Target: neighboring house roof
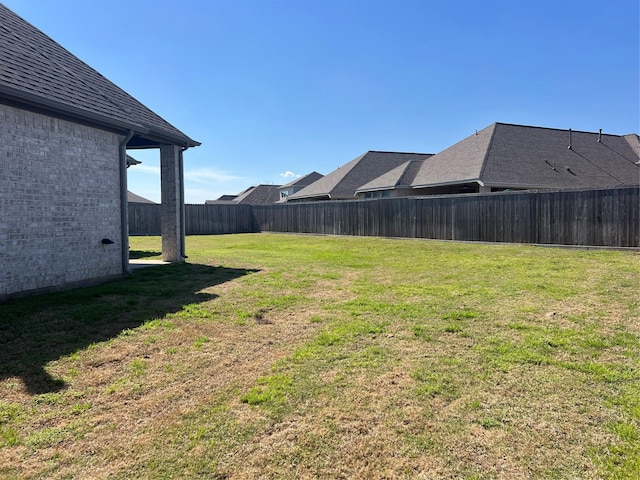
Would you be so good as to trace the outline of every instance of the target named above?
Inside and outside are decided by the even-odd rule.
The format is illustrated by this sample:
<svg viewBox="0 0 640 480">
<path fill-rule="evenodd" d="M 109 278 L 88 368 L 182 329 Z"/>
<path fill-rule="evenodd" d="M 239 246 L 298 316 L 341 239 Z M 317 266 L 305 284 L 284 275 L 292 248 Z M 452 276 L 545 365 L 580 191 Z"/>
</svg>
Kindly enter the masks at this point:
<svg viewBox="0 0 640 480">
<path fill-rule="evenodd" d="M 310 173 L 296 179 L 278 188 L 283 189 L 293 187 L 300 187 L 307 186 L 323 177 L 323 175 L 315 171 Z"/>
<path fill-rule="evenodd" d="M 136 194 L 130 191 L 127 191 L 127 198 L 129 203 L 137 203 L 152 204 L 156 204 L 156 203 L 150 200 Z"/>
<path fill-rule="evenodd" d="M 277 202 L 279 199 L 279 195 L 278 191 L 279 185 L 257 185 L 246 190 L 237 196 L 237 198 L 232 202 L 239 204 L 268 204 Z"/>
<path fill-rule="evenodd" d="M 428 158 L 432 154 L 409 153 L 368 151 L 296 193 L 290 196 L 287 200 L 320 199 L 353 199 L 358 188 L 408 161 Z"/>
<path fill-rule="evenodd" d="M 410 185 L 414 188 L 421 188 L 473 182 L 490 187 L 515 188 L 595 188 L 640 184 L 640 166 L 636 163 L 640 158 L 640 142 L 636 133 L 624 136 L 499 123 L 495 123 L 435 155 L 422 164 Z"/>
<path fill-rule="evenodd" d="M 314 171 L 278 188 L 280 195 L 280 199 L 279 197 L 278 203 L 283 203 L 287 201 L 288 197 L 301 190 L 322 178 L 323 178 L 323 175 L 319 173 Z M 283 192 L 287 192 L 287 195 L 283 195 Z"/>
<path fill-rule="evenodd" d="M 200 145 L 135 99 L 39 30 L 0 3 L 0 98 L 39 108 L 52 113 L 65 115 L 83 121 L 120 130 L 134 130 L 134 136 L 128 144 L 128 148 L 146 148 L 168 143 L 185 146 L 195 146 Z"/>
<path fill-rule="evenodd" d="M 258 185 L 249 187 L 237 195 L 223 195 L 216 200 L 207 200 L 204 204 L 250 204 L 254 205 L 259 204 L 268 204 L 277 202 L 279 199 L 279 195 L 278 191 L 279 185 Z"/>
<path fill-rule="evenodd" d="M 397 188 L 409 188 L 417 173 L 424 163 L 429 157 L 419 160 L 412 160 L 404 163 L 357 189 L 356 192 L 362 192 L 383 190 L 387 190 Z"/>
<path fill-rule="evenodd" d="M 237 195 L 222 195 L 214 202 L 230 202 L 234 200 L 239 196 Z"/>
<path fill-rule="evenodd" d="M 133 166 L 141 164 L 142 162 L 134 158 L 128 154 L 126 154 L 126 165 L 128 169 L 131 166 Z"/>
</svg>

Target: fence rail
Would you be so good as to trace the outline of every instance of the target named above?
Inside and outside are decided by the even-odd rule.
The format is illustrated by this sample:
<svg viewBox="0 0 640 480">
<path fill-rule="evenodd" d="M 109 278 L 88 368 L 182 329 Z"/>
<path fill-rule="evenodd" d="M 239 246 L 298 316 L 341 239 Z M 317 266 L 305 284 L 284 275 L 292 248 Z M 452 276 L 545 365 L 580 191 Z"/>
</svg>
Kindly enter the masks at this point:
<svg viewBox="0 0 640 480">
<path fill-rule="evenodd" d="M 625 187 L 612 189 L 546 192 L 511 192 L 465 195 L 374 199 L 366 200 L 293 203 L 270 205 L 185 205 L 186 234 L 250 233 L 263 231 L 368 236 L 424 238 L 450 240 L 572 245 L 623 247 L 640 247 L 640 187 Z M 160 235 L 160 205 L 129 204 L 130 235 Z"/>
</svg>

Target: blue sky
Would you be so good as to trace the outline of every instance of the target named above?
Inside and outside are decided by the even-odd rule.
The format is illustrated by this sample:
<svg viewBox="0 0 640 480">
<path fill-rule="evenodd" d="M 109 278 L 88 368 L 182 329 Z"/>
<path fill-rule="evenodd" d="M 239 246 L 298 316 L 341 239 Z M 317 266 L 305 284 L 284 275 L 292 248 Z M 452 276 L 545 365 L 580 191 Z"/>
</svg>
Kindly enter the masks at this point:
<svg viewBox="0 0 640 480">
<path fill-rule="evenodd" d="M 0 0 L 6 5 L 202 145 L 185 153 L 185 190 L 187 203 L 200 203 L 259 183 L 282 184 L 314 170 L 326 174 L 368 150 L 436 153 L 495 121 L 558 128 L 624 134 L 640 131 L 640 13 L 638 0 L 73 0 Z M 128 170 L 129 190 L 158 202 L 160 198 L 159 155 L 157 150 L 129 152 L 144 163 Z"/>
</svg>

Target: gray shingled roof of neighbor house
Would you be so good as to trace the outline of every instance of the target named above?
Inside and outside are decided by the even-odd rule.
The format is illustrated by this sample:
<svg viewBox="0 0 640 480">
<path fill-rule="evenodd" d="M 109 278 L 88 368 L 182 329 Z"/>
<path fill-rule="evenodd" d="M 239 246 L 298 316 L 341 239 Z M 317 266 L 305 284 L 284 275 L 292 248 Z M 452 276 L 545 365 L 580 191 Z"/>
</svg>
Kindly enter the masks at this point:
<svg viewBox="0 0 640 480">
<path fill-rule="evenodd" d="M 132 148 L 156 145 L 162 142 L 186 146 L 200 145 L 79 59 L 49 37 L 0 3 L 0 97 L 109 127 L 134 131 L 135 135 L 128 146 Z"/>
<path fill-rule="evenodd" d="M 221 195 L 218 199 L 214 200 L 209 200 L 205 201 L 205 204 L 224 203 L 230 203 L 238 197 L 238 195 L 224 194 L 225 195 Z"/>
<path fill-rule="evenodd" d="M 152 204 L 156 204 L 156 203 L 148 199 L 138 195 L 130 191 L 127 191 L 127 201 L 130 203 L 137 203 Z"/>
<path fill-rule="evenodd" d="M 308 186 L 324 177 L 325 176 L 315 171 L 294 180 L 293 181 L 279 187 L 279 192 L 285 191 L 289 192 L 289 188 L 293 191 L 288 195 L 293 195 L 296 191 L 300 191 Z M 278 203 L 284 203 L 288 200 L 287 196 L 283 197 L 282 196 L 278 199 Z"/>
<path fill-rule="evenodd" d="M 640 142 L 637 134 L 615 135 L 499 123 L 495 123 L 426 160 L 411 183 L 412 188 L 418 188 L 476 182 L 489 187 L 520 188 L 600 188 L 640 184 L 640 166 L 636 163 L 640 158 Z"/>
<path fill-rule="evenodd" d="M 355 192 L 362 192 L 382 190 L 387 190 L 395 188 L 409 188 L 417 173 L 424 163 L 431 155 L 421 160 L 413 160 L 406 162 L 360 187 Z"/>
<path fill-rule="evenodd" d="M 250 204 L 254 205 L 261 204 L 268 204 L 277 202 L 279 198 L 278 188 L 281 186 L 277 185 L 271 185 L 261 184 L 247 189 L 236 197 L 232 202 L 238 204 Z"/>
<path fill-rule="evenodd" d="M 285 188 L 297 186 L 307 186 L 323 177 L 323 175 L 315 171 L 310 173 L 296 179 L 278 188 Z"/>
<path fill-rule="evenodd" d="M 363 185 L 408 161 L 426 159 L 432 154 L 390 152 L 368 151 L 291 196 L 287 200 L 317 199 L 321 198 L 332 199 L 354 199 L 356 190 Z"/>
</svg>

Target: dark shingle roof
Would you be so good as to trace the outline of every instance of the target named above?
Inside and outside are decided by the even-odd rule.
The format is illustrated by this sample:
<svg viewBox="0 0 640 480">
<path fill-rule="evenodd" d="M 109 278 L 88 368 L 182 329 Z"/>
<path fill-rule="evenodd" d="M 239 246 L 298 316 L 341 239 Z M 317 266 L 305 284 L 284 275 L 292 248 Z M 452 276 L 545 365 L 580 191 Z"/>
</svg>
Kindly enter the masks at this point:
<svg viewBox="0 0 640 480">
<path fill-rule="evenodd" d="M 290 196 L 288 200 L 295 200 L 325 198 L 330 199 L 353 199 L 357 189 L 363 185 L 408 161 L 428 158 L 431 154 L 388 152 L 368 151 L 305 188 Z"/>
<path fill-rule="evenodd" d="M 315 171 L 298 178 L 278 188 L 286 188 L 298 186 L 298 187 L 307 186 L 323 177 L 323 175 Z"/>
<path fill-rule="evenodd" d="M 268 204 L 277 202 L 279 199 L 279 195 L 278 191 L 279 185 L 258 185 L 249 188 L 237 196 L 232 202 L 239 204 L 250 204 L 254 205 L 259 204 Z"/>
<path fill-rule="evenodd" d="M 480 178 L 487 150 L 490 144 L 495 124 L 494 124 L 461 141 L 433 156 L 426 162 L 424 162 L 411 184 L 414 188 L 426 185 L 444 185 L 452 183 L 459 183 Z"/>
<path fill-rule="evenodd" d="M 489 187 L 520 188 L 590 188 L 611 187 L 621 185 L 636 185 L 640 183 L 640 166 L 636 163 L 640 158 L 638 136 L 634 134 L 625 136 L 573 131 L 529 126 L 495 123 L 435 155 L 423 164 L 411 185 L 415 188 L 470 182 L 477 182 Z"/>
<path fill-rule="evenodd" d="M 229 202 L 235 200 L 238 196 L 239 195 L 235 195 L 227 194 L 228 195 L 223 195 L 219 197 L 216 201 L 222 201 Z"/>
<path fill-rule="evenodd" d="M 146 142 L 164 142 L 168 140 L 175 144 L 193 146 L 199 144 L 174 127 L 39 30 L 0 3 L 0 98 L 26 103 L 43 109 L 108 126 L 135 130 L 134 142 L 144 146 Z"/>
<path fill-rule="evenodd" d="M 362 192 L 381 190 L 387 190 L 395 188 L 409 188 L 417 173 L 429 156 L 420 160 L 413 160 L 406 162 L 360 187 L 355 191 Z"/>
</svg>

